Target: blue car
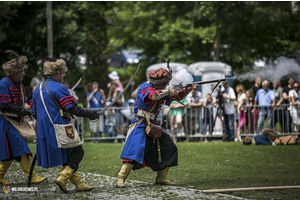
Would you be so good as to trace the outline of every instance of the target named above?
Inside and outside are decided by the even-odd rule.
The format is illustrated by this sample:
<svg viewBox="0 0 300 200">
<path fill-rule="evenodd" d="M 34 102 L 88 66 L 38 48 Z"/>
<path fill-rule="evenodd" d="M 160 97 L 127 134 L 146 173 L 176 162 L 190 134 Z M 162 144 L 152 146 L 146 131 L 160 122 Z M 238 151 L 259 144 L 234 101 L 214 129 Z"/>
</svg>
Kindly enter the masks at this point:
<svg viewBox="0 0 300 200">
<path fill-rule="evenodd" d="M 139 62 L 141 58 L 140 53 L 143 51 L 135 49 L 130 49 L 132 50 L 122 50 L 118 52 L 111 55 L 110 64 L 108 64 L 112 67 L 119 68 L 124 68 L 129 65 L 137 65 Z"/>
</svg>

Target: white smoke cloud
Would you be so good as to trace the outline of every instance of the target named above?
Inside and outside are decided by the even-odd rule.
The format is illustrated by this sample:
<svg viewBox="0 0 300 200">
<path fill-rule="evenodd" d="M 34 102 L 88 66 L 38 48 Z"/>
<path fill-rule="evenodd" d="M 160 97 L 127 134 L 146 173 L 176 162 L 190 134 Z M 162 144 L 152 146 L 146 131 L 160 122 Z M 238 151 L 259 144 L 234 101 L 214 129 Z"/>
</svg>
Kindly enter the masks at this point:
<svg viewBox="0 0 300 200">
<path fill-rule="evenodd" d="M 246 73 L 242 75 L 237 75 L 236 80 L 240 81 L 244 81 L 248 80 L 249 81 L 253 81 L 258 77 L 259 77 L 263 80 L 267 80 L 271 82 L 274 81 L 279 81 L 288 76 L 291 76 L 294 80 L 299 82 L 300 80 L 300 66 L 296 61 L 295 59 L 285 58 L 286 57 L 281 57 L 277 59 L 277 64 L 273 65 L 266 65 L 264 68 L 256 70 Z"/>
<path fill-rule="evenodd" d="M 176 69 L 176 73 L 173 73 L 172 75 L 172 79 L 169 83 L 169 87 L 170 85 L 173 89 L 173 87 L 180 84 L 180 82 L 183 86 L 187 86 L 185 85 L 192 83 L 194 80 L 192 76 L 185 68 L 181 67 L 178 66 Z"/>
</svg>

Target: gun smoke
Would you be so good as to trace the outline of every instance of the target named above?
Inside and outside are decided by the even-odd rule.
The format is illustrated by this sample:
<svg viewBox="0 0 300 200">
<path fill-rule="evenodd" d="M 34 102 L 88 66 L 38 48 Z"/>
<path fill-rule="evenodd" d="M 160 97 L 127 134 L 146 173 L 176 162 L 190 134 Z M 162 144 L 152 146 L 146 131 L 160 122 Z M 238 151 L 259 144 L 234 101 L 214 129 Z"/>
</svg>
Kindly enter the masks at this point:
<svg viewBox="0 0 300 200">
<path fill-rule="evenodd" d="M 173 73 L 172 75 L 172 79 L 169 83 L 169 87 L 170 85 L 173 89 L 174 87 L 175 86 L 181 84 L 184 86 L 186 86 L 188 84 L 192 83 L 194 80 L 192 76 L 187 70 L 182 67 L 178 66 L 176 69 L 176 73 Z"/>
<path fill-rule="evenodd" d="M 276 81 L 278 82 L 288 77 L 292 77 L 295 81 L 300 81 L 300 66 L 296 61 L 295 59 L 286 58 L 281 56 L 278 60 L 277 64 L 270 65 L 267 65 L 261 69 L 254 70 L 250 72 L 246 73 L 242 75 L 237 75 L 236 79 L 234 80 L 239 81 L 244 81 L 248 80 L 249 81 L 253 81 L 258 77 L 260 77 L 262 81 L 264 80 L 268 80 L 269 82 Z"/>
</svg>

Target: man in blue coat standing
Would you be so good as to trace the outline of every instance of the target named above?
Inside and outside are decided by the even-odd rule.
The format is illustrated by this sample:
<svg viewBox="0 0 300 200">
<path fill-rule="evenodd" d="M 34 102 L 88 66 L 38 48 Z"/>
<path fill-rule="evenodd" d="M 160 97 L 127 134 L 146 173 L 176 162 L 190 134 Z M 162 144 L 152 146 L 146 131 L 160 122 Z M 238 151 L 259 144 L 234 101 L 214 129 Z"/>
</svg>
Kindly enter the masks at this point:
<svg viewBox="0 0 300 200">
<path fill-rule="evenodd" d="M 80 117 L 86 117 L 90 119 L 95 120 L 99 118 L 98 112 L 84 109 L 76 105 L 78 104 L 73 96 L 69 92 L 67 88 L 62 84 L 63 80 L 66 75 L 67 67 L 65 61 L 61 59 L 44 58 L 44 75 L 48 76 L 47 80 L 38 87 L 35 90 L 32 97 L 31 108 L 33 115 L 37 120 L 37 141 L 36 152 L 38 165 L 44 168 L 49 168 L 62 165 L 64 169 L 60 172 L 60 176 L 55 181 L 61 191 L 67 193 L 66 183 L 69 179 L 76 187 L 76 191 L 88 191 L 94 188 L 85 184 L 84 184 L 79 175 L 78 171 L 79 165 L 84 155 L 84 151 L 81 145 L 74 148 L 59 148 L 58 146 L 54 128 L 53 124 L 69 124 L 72 115 Z M 40 90 L 41 90 L 45 104 L 47 107 L 49 117 L 47 113 L 40 94 Z M 51 123 L 49 115 L 54 122 Z M 59 112 L 62 108 L 63 113 Z"/>
<path fill-rule="evenodd" d="M 178 165 L 178 155 L 177 148 L 170 136 L 163 132 L 162 132 L 161 137 L 153 139 L 146 134 L 145 129 L 150 123 L 157 124 L 157 118 L 161 109 L 164 104 L 169 106 L 172 100 L 180 101 L 185 98 L 192 89 L 198 87 L 197 83 L 191 87 L 178 91 L 171 88 L 165 89 L 173 76 L 169 67 L 169 71 L 159 67 L 159 69 L 149 72 L 149 82 L 141 84 L 138 90 L 134 110 L 135 115 L 130 124 L 125 143 L 121 156 L 123 161 L 123 165 L 118 174 L 118 179 L 116 185 L 118 187 L 125 187 L 124 183 L 131 170 L 136 170 L 145 167 L 150 167 L 153 171 L 157 171 L 157 175 L 155 180 L 155 184 L 164 185 L 173 185 L 175 184 L 166 178 L 170 167 Z M 146 116 L 151 116 L 150 119 Z"/>
<path fill-rule="evenodd" d="M 29 175 L 31 164 L 29 160 L 29 156 L 32 156 L 31 152 L 25 139 L 22 138 L 22 137 L 12 123 L 17 124 L 12 121 L 20 122 L 23 117 L 31 114 L 30 111 L 23 107 L 26 96 L 24 87 L 22 82 L 25 74 L 26 63 L 28 59 L 26 56 L 20 56 L 13 51 L 9 50 L 5 52 L 10 54 L 13 59 L 3 64 L 2 68 L 7 76 L 0 80 L 0 86 L 0 133 L 0 184 L 7 185 L 13 184 L 4 179 L 5 174 L 10 166 L 14 159 L 18 161 L 21 165 L 23 170 L 28 178 Z M 43 177 L 38 176 L 33 172 L 32 176 L 31 183 L 40 183 L 47 179 Z"/>
</svg>

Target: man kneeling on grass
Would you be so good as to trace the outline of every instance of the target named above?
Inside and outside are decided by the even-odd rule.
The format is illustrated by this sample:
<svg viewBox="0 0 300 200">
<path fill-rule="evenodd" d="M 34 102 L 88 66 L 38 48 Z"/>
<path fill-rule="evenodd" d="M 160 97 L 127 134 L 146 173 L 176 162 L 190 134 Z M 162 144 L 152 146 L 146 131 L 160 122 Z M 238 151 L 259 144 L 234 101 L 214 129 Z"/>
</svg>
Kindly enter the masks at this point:
<svg viewBox="0 0 300 200">
<path fill-rule="evenodd" d="M 198 84 L 193 84 L 193 86 L 183 90 L 177 91 L 169 87 L 163 94 L 168 94 L 166 95 L 162 95 L 162 90 L 165 89 L 172 77 L 171 70 L 168 71 L 162 68 L 149 72 L 149 83 L 142 83 L 138 90 L 134 110 L 135 115 L 130 124 L 129 127 L 124 148 L 120 157 L 123 159 L 123 165 L 118 174 L 117 187 L 125 187 L 124 183 L 131 170 L 135 170 L 150 166 L 153 171 L 158 171 L 155 184 L 170 185 L 174 185 L 174 183 L 165 178 L 170 167 L 178 165 L 178 155 L 177 148 L 170 136 L 160 130 L 152 133 L 155 135 L 153 139 L 147 129 L 150 125 L 157 124 L 156 120 L 163 104 L 170 105 L 171 101 L 175 100 L 180 101 L 194 88 L 198 88 Z M 154 131 L 152 127 L 150 131 Z"/>
</svg>

